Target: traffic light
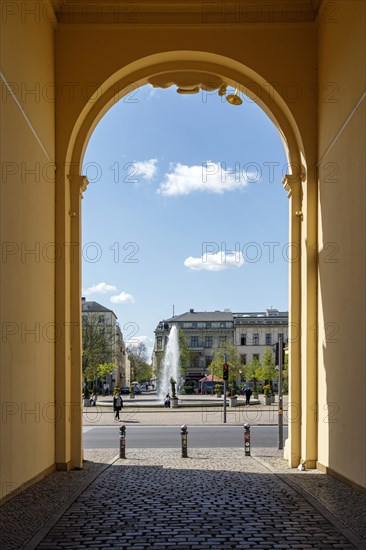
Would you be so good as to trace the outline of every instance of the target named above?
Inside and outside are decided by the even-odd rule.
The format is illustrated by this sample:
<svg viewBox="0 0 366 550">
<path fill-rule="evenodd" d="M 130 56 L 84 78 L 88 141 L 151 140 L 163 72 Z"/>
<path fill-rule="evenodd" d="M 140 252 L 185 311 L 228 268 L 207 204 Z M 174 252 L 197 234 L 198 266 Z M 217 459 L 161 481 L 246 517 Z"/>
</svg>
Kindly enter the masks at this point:
<svg viewBox="0 0 366 550">
<path fill-rule="evenodd" d="M 223 380 L 226 381 L 228 380 L 229 376 L 229 365 L 226 363 L 224 363 L 223 368 Z"/>
<path fill-rule="evenodd" d="M 275 365 L 278 366 L 279 366 L 279 361 L 280 357 L 279 352 L 279 342 L 276 343 L 275 356 Z M 282 342 L 282 362 L 281 360 L 282 366 L 284 366 L 285 362 L 285 344 L 286 343 Z"/>
</svg>

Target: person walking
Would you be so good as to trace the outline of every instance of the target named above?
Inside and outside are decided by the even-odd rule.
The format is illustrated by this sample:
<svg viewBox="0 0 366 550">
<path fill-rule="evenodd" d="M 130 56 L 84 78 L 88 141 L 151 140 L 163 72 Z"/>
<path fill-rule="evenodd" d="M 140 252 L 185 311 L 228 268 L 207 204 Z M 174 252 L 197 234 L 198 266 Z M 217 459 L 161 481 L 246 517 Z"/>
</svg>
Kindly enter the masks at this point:
<svg viewBox="0 0 366 550">
<path fill-rule="evenodd" d="M 113 398 L 113 409 L 115 413 L 115 421 L 120 421 L 120 417 L 119 415 L 121 410 L 123 406 L 123 401 L 119 390 L 117 390 Z"/>
<path fill-rule="evenodd" d="M 252 394 L 252 390 L 247 386 L 245 389 L 244 394 L 245 392 L 246 401 L 245 405 L 250 405 L 250 398 Z"/>
</svg>

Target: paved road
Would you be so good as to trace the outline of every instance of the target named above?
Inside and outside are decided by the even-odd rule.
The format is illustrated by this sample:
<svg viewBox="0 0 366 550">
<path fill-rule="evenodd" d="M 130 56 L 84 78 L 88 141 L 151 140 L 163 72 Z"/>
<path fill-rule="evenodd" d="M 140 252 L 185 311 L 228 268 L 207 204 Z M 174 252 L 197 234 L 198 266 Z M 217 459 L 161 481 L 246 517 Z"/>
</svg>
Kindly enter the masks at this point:
<svg viewBox="0 0 366 550">
<path fill-rule="evenodd" d="M 188 445 L 192 448 L 238 448 L 243 447 L 243 426 L 194 426 L 188 427 Z M 180 428 L 176 426 L 127 426 L 126 448 L 179 448 L 181 444 Z M 119 448 L 119 430 L 120 424 L 113 426 L 88 426 L 83 428 L 84 436 L 84 448 Z M 251 447 L 277 447 L 278 439 L 278 426 L 252 426 L 251 431 Z M 284 426 L 284 439 L 287 439 L 287 426 Z"/>
</svg>

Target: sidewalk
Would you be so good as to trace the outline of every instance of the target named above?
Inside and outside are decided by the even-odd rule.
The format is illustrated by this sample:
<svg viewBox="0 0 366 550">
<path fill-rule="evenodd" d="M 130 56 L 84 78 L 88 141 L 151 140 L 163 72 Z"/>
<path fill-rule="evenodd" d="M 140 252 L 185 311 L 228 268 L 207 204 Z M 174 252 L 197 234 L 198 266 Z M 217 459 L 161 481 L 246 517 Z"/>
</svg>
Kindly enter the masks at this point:
<svg viewBox="0 0 366 550">
<path fill-rule="evenodd" d="M 184 395 L 178 394 L 178 404 L 179 408 L 200 407 L 205 406 L 223 406 L 223 395 L 219 398 L 215 395 L 199 395 L 201 394 Z M 122 395 L 124 407 L 132 407 L 151 408 L 149 407 L 163 408 L 163 401 L 157 397 L 156 392 L 146 393 L 136 395 L 132 400 L 128 395 Z M 97 401 L 97 405 L 104 407 L 112 407 L 113 403 L 113 397 L 111 396 L 98 396 Z M 263 394 L 259 394 L 258 399 L 251 398 L 250 402 L 251 406 L 264 404 L 264 398 Z M 244 396 L 238 394 L 237 399 L 238 406 L 244 406 L 246 400 Z M 283 395 L 283 405 L 287 407 L 288 401 L 288 395 Z M 275 404 L 272 405 L 278 407 L 278 396 L 276 393 L 275 398 Z M 230 398 L 227 396 L 227 403 L 229 407 Z"/>
<path fill-rule="evenodd" d="M 142 408 L 130 406 L 122 409 L 120 417 L 126 424 L 157 425 L 215 425 L 223 423 L 223 406 L 198 406 L 194 408 L 190 408 L 166 409 L 161 406 L 157 407 Z M 276 404 L 269 407 L 262 405 L 252 405 L 248 407 L 243 406 L 232 408 L 227 406 L 227 424 L 233 424 L 270 425 L 277 424 L 278 420 L 278 405 Z M 114 414 L 111 407 L 101 406 L 96 406 L 83 409 L 83 425 L 114 425 Z M 284 425 L 288 422 L 288 410 L 284 407 L 283 416 Z"/>
<path fill-rule="evenodd" d="M 156 450 L 142 449 L 128 450 L 126 461 L 118 459 L 115 449 L 85 451 L 85 470 L 68 473 L 56 472 L 10 501 L 0 509 L 1 550 L 34 549 L 50 550 L 66 548 L 76 550 L 93 548 L 98 550 L 130 548 L 136 550 L 176 548 L 180 550 L 252 548 L 269 549 L 342 549 L 366 547 L 366 496 L 319 472 L 290 470 L 281 457 L 281 452 L 273 449 L 256 449 L 253 457 L 245 457 L 242 449 L 193 449 L 188 451 L 189 459 L 182 459 L 177 449 Z"/>
</svg>

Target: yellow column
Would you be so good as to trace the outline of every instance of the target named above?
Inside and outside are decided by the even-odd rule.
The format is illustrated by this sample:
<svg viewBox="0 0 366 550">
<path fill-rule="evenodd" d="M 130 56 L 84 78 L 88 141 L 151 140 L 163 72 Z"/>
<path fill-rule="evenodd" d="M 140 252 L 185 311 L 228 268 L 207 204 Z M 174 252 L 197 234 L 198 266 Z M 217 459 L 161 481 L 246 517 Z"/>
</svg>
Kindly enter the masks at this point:
<svg viewBox="0 0 366 550">
<path fill-rule="evenodd" d="M 70 199 L 68 181 L 63 168 L 59 168 L 56 187 L 56 248 L 58 255 L 56 263 L 55 300 L 55 310 L 57 334 L 55 356 L 55 396 L 56 406 L 55 435 L 55 457 L 56 469 L 67 470 L 71 469 L 70 448 L 70 411 L 69 407 L 70 401 L 70 372 L 71 374 L 69 339 L 70 314 L 69 310 L 70 280 L 69 266 L 70 258 Z"/>
<path fill-rule="evenodd" d="M 302 442 L 301 459 L 305 464 L 307 468 L 316 468 L 317 457 L 318 417 L 317 358 L 318 325 L 317 320 L 317 266 L 317 182 L 310 173 L 304 184 L 306 188 L 303 204 L 304 216 L 304 223 L 302 239 L 302 261 L 303 283 L 305 287 L 303 310 L 303 349 L 302 388 Z"/>
<path fill-rule="evenodd" d="M 71 426 L 71 463 L 73 468 L 81 468 L 83 459 L 82 434 L 82 340 L 81 307 L 81 233 L 81 203 L 82 195 L 88 184 L 87 177 L 78 175 L 70 177 L 70 190 L 71 206 L 70 210 L 71 240 L 73 253 L 70 259 L 70 337 L 71 363 L 70 389 L 71 403 L 70 418 Z"/>
<path fill-rule="evenodd" d="M 302 181 L 299 175 L 286 175 L 283 180 L 284 187 L 287 192 L 290 201 L 289 216 L 289 233 L 290 237 L 289 250 L 289 355 L 289 397 L 288 414 L 289 438 L 287 450 L 290 467 L 298 466 L 301 456 L 301 340 L 301 235 L 302 213 Z"/>
<path fill-rule="evenodd" d="M 56 350 L 55 395 L 57 411 L 55 430 L 55 456 L 56 468 L 60 470 L 66 470 L 82 467 L 83 454 L 82 443 L 82 404 L 81 400 L 82 386 L 82 361 L 81 352 L 82 348 L 81 331 L 81 201 L 82 193 L 87 185 L 87 179 L 82 176 L 65 175 L 61 168 L 58 181 L 65 181 L 64 185 L 56 185 L 56 241 L 59 257 L 56 266 L 56 319 L 57 331 Z"/>
</svg>

